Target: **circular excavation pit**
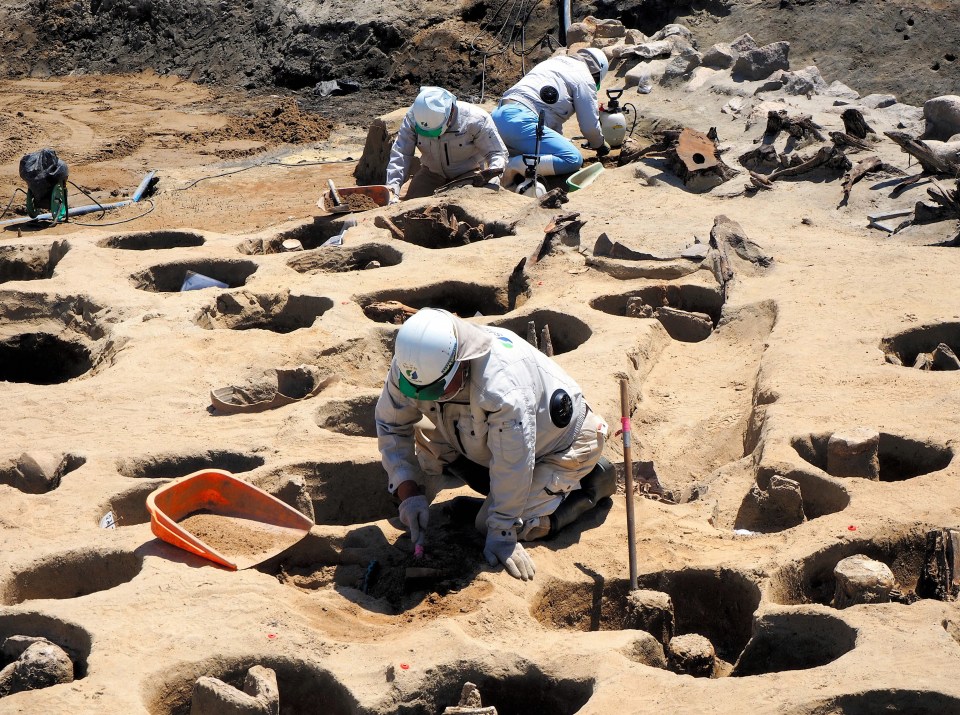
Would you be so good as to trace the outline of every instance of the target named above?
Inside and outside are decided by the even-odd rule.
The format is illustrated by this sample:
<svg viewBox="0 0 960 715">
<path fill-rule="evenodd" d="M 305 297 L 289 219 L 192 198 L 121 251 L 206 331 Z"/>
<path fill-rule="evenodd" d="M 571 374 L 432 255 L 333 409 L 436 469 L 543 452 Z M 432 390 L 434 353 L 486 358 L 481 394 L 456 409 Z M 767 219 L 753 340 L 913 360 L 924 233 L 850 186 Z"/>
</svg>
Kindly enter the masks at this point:
<svg viewBox="0 0 960 715">
<path fill-rule="evenodd" d="M 404 701 L 392 703 L 392 707 L 377 709 L 381 712 L 400 713 L 404 715 L 435 715 L 458 703 L 464 683 L 469 682 L 477 686 L 484 708 L 493 707 L 499 715 L 528 715 L 534 713 L 557 715 L 572 715 L 580 711 L 594 693 L 595 680 L 586 678 L 562 678 L 544 672 L 534 664 L 524 661 L 502 662 L 485 664 L 461 661 L 454 664 L 438 666 L 419 686 L 417 695 L 412 699 L 405 693 Z"/>
<path fill-rule="evenodd" d="M 91 652 L 92 639 L 89 633 L 79 626 L 44 614 L 29 611 L 0 615 L 0 644 L 10 637 L 22 636 L 44 638 L 62 649 L 70 659 L 73 665 L 73 679 L 78 680 L 86 677 L 88 669 L 87 662 Z M 8 666 L 13 659 L 0 653 L 0 671 Z"/>
<path fill-rule="evenodd" d="M 638 579 L 639 588 L 666 593 L 672 602 L 675 625 L 673 635 L 696 633 L 705 637 L 714 645 L 718 658 L 733 664 L 750 639 L 754 613 L 760 603 L 760 591 L 756 583 L 739 572 L 728 569 L 704 570 L 688 569 L 642 575 Z M 628 604 L 629 582 L 625 580 L 604 580 L 597 575 L 595 583 L 573 583 L 554 581 L 540 591 L 531 610 L 533 616 L 548 627 L 570 630 L 593 631 L 632 629 L 647 630 L 651 624 L 639 621 Z M 670 638 L 658 625 L 652 634 L 661 641 Z"/>
<path fill-rule="evenodd" d="M 960 371 L 960 322 L 951 322 L 924 326 L 912 329 L 882 340 L 880 346 L 885 356 L 886 362 L 899 366 L 910 367 L 924 371 Z"/>
<path fill-rule="evenodd" d="M 284 242 L 292 240 L 297 241 L 304 250 L 311 250 L 321 247 L 326 241 L 342 232 L 347 228 L 345 221 L 354 220 L 340 216 L 321 216 L 314 218 L 313 223 L 304 225 L 281 233 L 269 239 L 248 239 L 240 243 L 236 249 L 241 253 L 247 255 L 268 255 L 284 252 L 283 246 Z"/>
<path fill-rule="evenodd" d="M 165 480 L 147 480 L 111 497 L 110 500 L 100 506 L 95 515 L 96 523 L 103 528 L 116 528 L 136 525 L 150 522 L 151 518 L 146 506 L 146 500 L 150 493 L 165 484 Z"/>
<path fill-rule="evenodd" d="M 86 550 L 57 554 L 31 563 L 29 567 L 16 573 L 0 587 L 0 600 L 5 605 L 14 605 L 35 599 L 71 599 L 114 588 L 130 581 L 139 573 L 142 567 L 142 558 L 134 553 L 115 550 Z"/>
<path fill-rule="evenodd" d="M 814 433 L 795 438 L 791 441 L 791 445 L 800 457 L 813 466 L 835 477 L 859 477 L 884 482 L 899 482 L 943 470 L 951 463 L 953 456 L 952 448 L 932 443 L 888 433 L 868 430 L 855 430 L 847 432 Z"/>
<path fill-rule="evenodd" d="M 204 452 L 189 454 L 160 454 L 143 457 L 122 459 L 117 462 L 116 469 L 122 476 L 140 479 L 169 479 L 181 477 L 203 469 L 221 469 L 234 474 L 251 471 L 263 465 L 266 461 L 261 455 L 223 450 L 209 450 Z"/>
<path fill-rule="evenodd" d="M 0 460 L 0 484 L 11 486 L 25 493 L 34 494 L 48 493 L 61 485 L 63 477 L 77 469 L 86 463 L 86 457 L 72 453 L 27 452 L 15 457 Z"/>
<path fill-rule="evenodd" d="M 469 213 L 459 206 L 452 204 L 440 204 L 397 214 L 392 220 L 404 237 L 400 240 L 428 249 L 441 249 L 458 247 L 481 241 L 515 234 L 515 225 L 497 219 L 486 221 Z"/>
<path fill-rule="evenodd" d="M 247 672 L 252 666 L 259 665 L 275 671 L 279 695 L 279 712 L 285 715 L 310 715 L 321 712 L 325 715 L 354 715 L 359 712 L 357 702 L 348 689 L 326 670 L 315 664 L 278 656 L 248 656 L 241 658 L 218 658 L 205 662 L 177 666 L 173 674 L 166 673 L 152 677 L 145 687 L 145 706 L 150 715 L 190 715 L 194 685 L 198 679 L 205 676 L 216 678 L 233 687 L 242 690 Z M 231 708 L 230 712 L 240 712 Z"/>
<path fill-rule="evenodd" d="M 589 302 L 592 308 L 616 316 L 657 319 L 672 338 L 682 342 L 698 342 L 708 338 L 720 321 L 724 302 L 722 295 L 716 288 L 693 285 L 660 284 L 646 287 L 626 293 L 598 297 Z"/>
<path fill-rule="evenodd" d="M 873 690 L 834 697 L 816 704 L 809 704 L 795 710 L 785 711 L 787 715 L 942 715 L 949 713 L 960 713 L 960 699 L 949 695 L 931 691 L 890 688 L 891 689 Z"/>
<path fill-rule="evenodd" d="M 861 540 L 832 544 L 798 562 L 786 564 L 773 574 L 769 583 L 767 595 L 772 602 L 784 605 L 818 604 L 830 606 L 834 604 L 837 588 L 837 581 L 833 571 L 838 562 L 853 555 L 861 554 L 888 566 L 896 579 L 897 591 L 892 597 L 899 602 L 909 602 L 915 600 L 914 594 L 924 566 L 925 533 L 919 530 L 909 532 L 882 535 L 869 541 Z"/>
<path fill-rule="evenodd" d="M 202 275 L 225 284 L 230 288 L 242 287 L 258 267 L 253 261 L 207 259 L 209 260 L 186 261 L 156 265 L 131 275 L 131 281 L 137 289 L 153 292 L 180 292 L 189 272 Z"/>
<path fill-rule="evenodd" d="M 318 408 L 316 415 L 316 422 L 319 427 L 350 436 L 370 437 L 374 439 L 377 435 L 374 416 L 376 404 L 379 398 L 380 392 L 365 395 L 361 395 L 340 401 L 330 401 Z"/>
<path fill-rule="evenodd" d="M 68 382 L 90 371 L 93 365 L 90 349 L 78 341 L 65 339 L 49 333 L 39 332 L 35 333 L 24 333 L 0 340 L 0 382 L 28 383 L 38 385 L 53 385 Z"/>
<path fill-rule="evenodd" d="M 418 309 L 428 307 L 443 309 L 464 318 L 492 315 L 501 315 L 510 310 L 515 302 L 506 289 L 456 281 L 448 281 L 414 289 L 387 290 L 356 298 L 366 316 L 373 321 L 382 323 L 401 324 Z"/>
<path fill-rule="evenodd" d="M 537 346 L 543 349 L 544 328 L 548 328 L 554 356 L 573 351 L 588 340 L 593 333 L 588 325 L 576 317 L 548 309 L 541 309 L 519 317 L 495 321 L 490 325 L 508 329 L 530 341 L 531 337 L 531 323 L 533 323 L 532 335 L 536 336 Z"/>
<path fill-rule="evenodd" d="M 0 246 L 0 282 L 38 280 L 51 278 L 57 265 L 71 247 L 64 241 L 55 241 L 48 245 L 22 245 Z"/>
<path fill-rule="evenodd" d="M 238 330 L 261 329 L 284 334 L 311 327 L 315 321 L 333 306 L 333 301 L 327 297 L 309 296 L 294 296 L 287 293 L 265 294 L 254 294 L 247 291 L 239 291 L 235 293 L 220 293 L 213 303 L 202 309 L 194 322 L 204 329 L 225 329 Z"/>
<path fill-rule="evenodd" d="M 774 533 L 798 526 L 807 521 L 841 511 L 849 505 L 850 499 L 849 492 L 834 481 L 804 469 L 792 469 L 781 472 L 764 467 L 759 470 L 755 484 L 745 496 L 736 515 L 733 528 L 762 533 Z"/>
<path fill-rule="evenodd" d="M 300 273 L 307 274 L 348 272 L 373 269 L 398 265 L 402 260 L 402 254 L 396 248 L 382 244 L 372 243 L 351 247 L 330 247 L 314 252 L 299 252 L 287 262 L 287 266 Z"/>
<path fill-rule="evenodd" d="M 178 248 L 195 247 L 204 245 L 205 241 L 204 237 L 196 233 L 179 231 L 150 231 L 152 232 L 139 233 L 116 236 L 101 240 L 97 245 L 103 248 L 140 251 L 145 250 L 162 250 Z"/>
</svg>

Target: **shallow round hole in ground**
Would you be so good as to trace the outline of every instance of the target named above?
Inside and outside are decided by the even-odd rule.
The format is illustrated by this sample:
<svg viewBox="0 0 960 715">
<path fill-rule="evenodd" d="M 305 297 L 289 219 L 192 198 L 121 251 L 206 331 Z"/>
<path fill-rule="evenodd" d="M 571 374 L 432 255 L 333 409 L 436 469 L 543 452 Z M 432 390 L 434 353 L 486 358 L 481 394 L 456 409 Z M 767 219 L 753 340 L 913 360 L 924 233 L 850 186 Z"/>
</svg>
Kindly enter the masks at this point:
<svg viewBox="0 0 960 715">
<path fill-rule="evenodd" d="M 237 250 L 241 253 L 248 255 L 274 254 L 283 252 L 283 242 L 293 239 L 299 242 L 303 249 L 310 250 L 321 247 L 323 243 L 342 232 L 345 227 L 343 223 L 351 218 L 337 215 L 315 217 L 312 223 L 297 227 L 283 232 L 271 238 L 263 239 L 247 239 L 238 245 Z"/>
<path fill-rule="evenodd" d="M 0 341 L 0 381 L 46 385 L 60 384 L 81 376 L 92 368 L 93 364 L 89 348 L 77 341 L 69 341 L 48 333 L 23 333 Z"/>
<path fill-rule="evenodd" d="M 184 454 L 172 454 L 168 453 L 118 460 L 116 467 L 118 472 L 124 476 L 134 478 L 162 478 L 167 479 L 181 477 L 203 469 L 220 469 L 233 473 L 240 473 L 250 471 L 263 465 L 266 461 L 261 455 L 224 450 L 209 450 L 204 452 Z"/>
<path fill-rule="evenodd" d="M 719 289 L 695 285 L 659 284 L 624 293 L 597 297 L 590 302 L 591 307 L 611 315 L 657 319 L 673 339 L 685 342 L 697 342 L 707 338 L 720 321 L 724 301 Z"/>
<path fill-rule="evenodd" d="M 810 603 L 832 605 L 836 588 L 834 568 L 839 561 L 858 553 L 886 564 L 895 576 L 900 592 L 905 596 L 915 591 L 924 563 L 925 531 L 916 529 L 911 531 L 883 534 L 868 541 L 860 540 L 832 544 L 798 562 L 786 564 L 774 573 L 769 581 L 768 596 L 772 602 L 785 605 L 797 605 Z"/>
<path fill-rule="evenodd" d="M 414 310 L 425 307 L 440 308 L 455 314 L 462 318 L 491 315 L 501 315 L 509 310 L 513 302 L 506 288 L 500 289 L 496 287 L 456 281 L 448 281 L 419 288 L 386 290 L 357 298 L 366 316 L 376 322 L 400 324 L 411 314 L 395 303 Z"/>
<path fill-rule="evenodd" d="M 330 462 L 310 462 L 278 467 L 276 473 L 285 477 L 298 477 L 302 479 L 313 506 L 314 519 L 317 524 L 330 525 L 343 525 L 360 524 L 395 517 L 398 509 L 387 489 L 388 479 L 380 460 L 362 461 L 346 460 Z M 259 481 L 268 481 L 270 477 L 264 476 Z"/>
<path fill-rule="evenodd" d="M 766 612 L 755 620 L 751 637 L 735 665 L 731 676 L 740 677 L 814 668 L 831 663 L 855 648 L 857 631 L 840 619 L 824 613 L 790 611 L 786 612 Z"/>
<path fill-rule="evenodd" d="M 164 484 L 165 480 L 147 480 L 112 497 L 98 509 L 95 516 L 97 524 L 105 528 L 111 524 L 115 527 L 122 527 L 148 523 L 151 517 L 146 507 L 146 500 L 149 494 Z"/>
<path fill-rule="evenodd" d="M 516 234 L 514 226 L 499 219 L 485 220 L 470 213 L 458 205 L 450 204 L 442 204 L 399 213 L 392 221 L 404 235 L 404 241 L 429 249 L 439 249 L 457 247 L 483 240 Z"/>
<path fill-rule="evenodd" d="M 955 356 L 960 354 L 960 321 L 928 325 L 911 329 L 881 340 L 880 347 L 884 354 L 886 361 L 907 367 L 916 367 L 925 371 L 958 370 L 956 364 L 943 349 L 938 351 L 938 346 L 943 345 Z"/>
<path fill-rule="evenodd" d="M 38 494 L 50 492 L 60 486 L 64 476 L 77 469 L 86 463 L 86 457 L 71 453 L 27 452 L 0 461 L 0 484 L 11 486 L 25 493 Z"/>
<path fill-rule="evenodd" d="M 395 703 L 391 712 L 406 715 L 433 715 L 444 712 L 446 707 L 458 704 L 464 683 L 471 682 L 477 686 L 484 707 L 495 707 L 498 715 L 529 715 L 533 713 L 556 715 L 571 715 L 581 710 L 593 694 L 595 682 L 592 678 L 565 678 L 546 673 L 534 664 L 524 661 L 504 661 L 494 663 L 457 662 L 438 666 L 423 682 L 415 699 Z"/>
<path fill-rule="evenodd" d="M 831 698 L 793 710 L 787 711 L 787 715 L 886 715 L 944 715 L 948 713 L 960 713 L 960 699 L 949 695 L 931 691 L 890 688 L 843 695 Z"/>
<path fill-rule="evenodd" d="M 638 579 L 639 588 L 664 592 L 670 596 L 674 610 L 676 634 L 697 633 L 711 640 L 719 658 L 732 663 L 749 640 L 754 613 L 760 603 L 760 590 L 753 581 L 741 573 L 728 569 L 704 570 L 689 569 L 641 575 Z M 597 576 L 594 583 L 574 583 L 555 581 L 544 587 L 535 599 L 531 614 L 545 625 L 555 628 L 584 631 L 619 630 L 637 627 L 627 607 L 629 582 L 625 580 L 606 580 Z"/>
<path fill-rule="evenodd" d="M 510 330 L 529 341 L 531 336 L 531 330 L 541 350 L 544 336 L 543 329 L 548 328 L 554 355 L 571 352 L 591 338 L 592 331 L 588 325 L 576 317 L 548 309 L 541 309 L 522 316 L 496 321 L 492 325 Z"/>
<path fill-rule="evenodd" d="M 841 511 L 849 505 L 850 497 L 846 489 L 828 478 L 800 468 L 782 469 L 763 466 L 758 471 L 756 484 L 745 496 L 735 517 L 733 528 L 763 533 L 777 532 L 798 526 L 807 521 Z"/>
<path fill-rule="evenodd" d="M 195 273 L 225 284 L 231 289 L 244 285 L 246 281 L 259 267 L 253 261 L 205 259 L 205 260 L 185 261 L 156 265 L 133 274 L 131 279 L 135 287 L 142 290 L 154 292 L 180 292 L 189 272 Z"/>
<path fill-rule="evenodd" d="M 319 407 L 316 414 L 316 422 L 319 427 L 351 436 L 376 437 L 375 409 L 380 393 L 377 392 L 341 400 L 332 400 Z"/>
<path fill-rule="evenodd" d="M 863 441 L 866 448 L 876 453 L 877 463 L 857 474 L 857 465 L 850 467 L 851 461 L 843 459 L 842 444 L 834 440 L 835 446 L 831 446 L 831 438 L 841 433 L 825 432 L 800 436 L 791 440 L 791 445 L 802 459 L 821 470 L 836 477 L 865 476 L 876 468 L 879 481 L 884 482 L 902 481 L 945 469 L 952 462 L 953 454 L 952 448 L 926 440 L 919 440 L 885 432 L 874 433 L 870 443 Z"/>
<path fill-rule="evenodd" d="M 351 247 L 335 246 L 308 252 L 298 252 L 286 263 L 290 268 L 305 274 L 347 272 L 372 269 L 397 265 L 402 262 L 402 254 L 396 248 L 382 244 L 373 243 Z"/>
<path fill-rule="evenodd" d="M 7 614 L 0 614 L 0 644 L 11 636 L 24 636 L 44 638 L 63 649 L 72 661 L 74 668 L 74 680 L 85 678 L 88 670 L 87 662 L 91 652 L 92 639 L 89 633 L 81 627 L 64 620 L 36 612 L 29 611 Z M 0 655 L 0 671 L 13 660 Z"/>
<path fill-rule="evenodd" d="M 316 319 L 322 315 L 333 306 L 333 300 L 320 296 L 289 295 L 285 292 L 273 294 L 255 294 L 245 291 L 233 293 L 220 293 L 212 304 L 202 309 L 194 322 L 205 329 L 227 329 L 238 330 L 261 329 L 283 334 L 312 326 Z"/>
<path fill-rule="evenodd" d="M 101 240 L 97 245 L 100 247 L 125 250 L 159 250 L 188 247 L 195 247 L 204 245 L 205 239 L 198 233 L 178 231 L 151 231 L 147 232 L 116 236 Z"/>
<path fill-rule="evenodd" d="M 190 715 L 193 689 L 197 679 L 204 676 L 215 677 L 236 688 L 242 689 L 245 676 L 251 666 L 258 665 L 272 669 L 276 673 L 280 704 L 280 712 L 284 715 L 312 715 L 321 712 L 325 715 L 354 715 L 359 712 L 359 706 L 349 690 L 327 671 L 316 664 L 279 656 L 250 656 L 239 658 L 218 658 L 198 663 L 181 665 L 169 671 L 151 677 L 144 688 L 147 711 L 154 715 Z"/>
<path fill-rule="evenodd" d="M 0 246 L 0 282 L 48 279 L 52 277 L 57 265 L 71 247 L 64 241 L 56 241 L 48 245 L 20 245 Z"/>
<path fill-rule="evenodd" d="M 17 572 L 3 585 L 2 592 L 4 605 L 13 605 L 35 599 L 71 599 L 114 588 L 133 579 L 142 569 L 142 559 L 137 554 L 116 550 L 79 550 L 46 557 Z"/>
</svg>

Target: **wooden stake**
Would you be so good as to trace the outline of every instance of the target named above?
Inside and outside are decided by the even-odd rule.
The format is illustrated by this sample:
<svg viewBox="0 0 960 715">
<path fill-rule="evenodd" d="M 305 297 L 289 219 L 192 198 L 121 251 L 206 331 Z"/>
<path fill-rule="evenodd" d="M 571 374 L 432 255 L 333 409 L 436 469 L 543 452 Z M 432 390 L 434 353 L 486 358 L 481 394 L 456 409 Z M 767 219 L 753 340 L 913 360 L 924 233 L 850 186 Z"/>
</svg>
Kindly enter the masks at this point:
<svg viewBox="0 0 960 715">
<path fill-rule="evenodd" d="M 536 326 L 534 321 L 529 321 L 527 327 L 527 332 L 526 339 L 534 348 L 539 349 Z"/>
<path fill-rule="evenodd" d="M 544 325 L 541 334 L 541 351 L 549 357 L 554 357 L 554 351 L 548 325 Z"/>
<path fill-rule="evenodd" d="M 627 527 L 630 586 L 631 590 L 638 590 L 637 564 L 635 534 L 634 494 L 634 487 L 632 465 L 630 407 L 628 395 L 628 381 L 623 377 L 620 381 L 621 407 L 621 420 L 624 448 L 624 464 L 627 514 Z"/>
</svg>

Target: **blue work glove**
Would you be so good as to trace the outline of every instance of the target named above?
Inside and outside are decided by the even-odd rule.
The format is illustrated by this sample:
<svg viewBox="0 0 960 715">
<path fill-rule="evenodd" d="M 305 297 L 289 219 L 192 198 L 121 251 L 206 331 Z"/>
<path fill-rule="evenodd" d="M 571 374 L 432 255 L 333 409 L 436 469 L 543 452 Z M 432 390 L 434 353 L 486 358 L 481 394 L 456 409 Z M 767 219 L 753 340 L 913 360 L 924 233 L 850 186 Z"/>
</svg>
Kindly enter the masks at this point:
<svg viewBox="0 0 960 715">
<path fill-rule="evenodd" d="M 399 504 L 399 520 L 409 529 L 411 541 L 415 544 L 420 542 L 421 535 L 425 535 L 429 518 L 428 503 L 426 497 L 422 495 L 410 496 Z"/>
<path fill-rule="evenodd" d="M 525 581 L 533 579 L 535 572 L 534 564 L 523 547 L 517 540 L 516 530 L 497 530 L 488 532 L 483 553 L 490 566 L 496 566 L 498 562 L 503 564 L 509 574 L 515 578 Z"/>
</svg>

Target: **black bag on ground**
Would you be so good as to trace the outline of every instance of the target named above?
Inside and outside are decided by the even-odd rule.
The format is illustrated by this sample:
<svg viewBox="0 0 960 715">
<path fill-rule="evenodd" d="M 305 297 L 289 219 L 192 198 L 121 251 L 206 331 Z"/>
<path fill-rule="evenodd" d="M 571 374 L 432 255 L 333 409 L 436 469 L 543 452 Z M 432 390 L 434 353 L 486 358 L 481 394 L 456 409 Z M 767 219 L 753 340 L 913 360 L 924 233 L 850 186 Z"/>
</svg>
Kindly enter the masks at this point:
<svg viewBox="0 0 960 715">
<path fill-rule="evenodd" d="M 26 183 L 39 202 L 49 196 L 54 186 L 67 180 L 69 173 L 68 165 L 59 158 L 53 149 L 45 148 L 22 157 L 19 166 L 19 175 Z"/>
</svg>

